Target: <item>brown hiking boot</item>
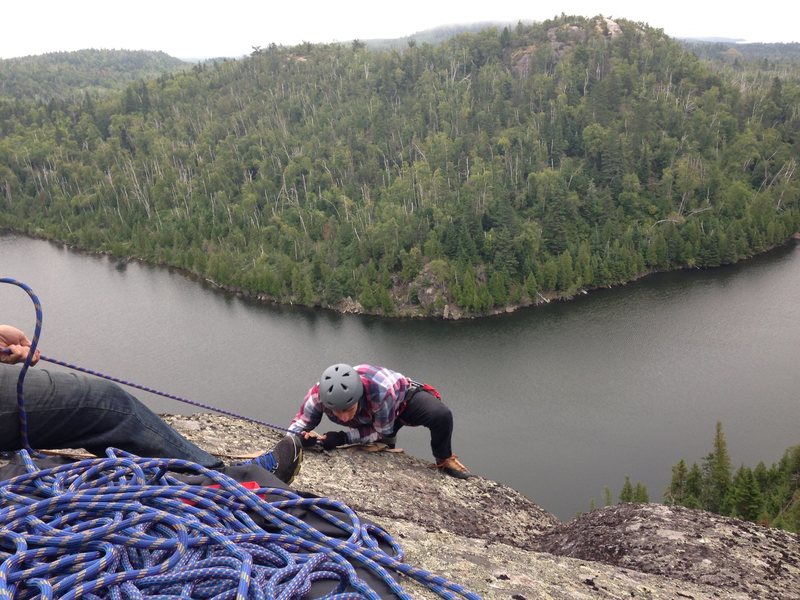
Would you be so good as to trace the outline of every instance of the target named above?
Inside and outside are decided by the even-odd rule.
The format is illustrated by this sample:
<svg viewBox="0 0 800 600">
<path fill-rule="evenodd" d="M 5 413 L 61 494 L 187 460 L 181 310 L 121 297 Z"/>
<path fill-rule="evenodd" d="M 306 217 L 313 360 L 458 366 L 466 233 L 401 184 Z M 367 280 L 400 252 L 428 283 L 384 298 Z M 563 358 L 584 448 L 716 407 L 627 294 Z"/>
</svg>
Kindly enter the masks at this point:
<svg viewBox="0 0 800 600">
<path fill-rule="evenodd" d="M 439 461 L 432 468 L 438 469 L 450 476 L 461 479 L 467 479 L 473 476 L 466 467 L 458 459 L 457 455 L 451 455 L 450 457 Z"/>
</svg>

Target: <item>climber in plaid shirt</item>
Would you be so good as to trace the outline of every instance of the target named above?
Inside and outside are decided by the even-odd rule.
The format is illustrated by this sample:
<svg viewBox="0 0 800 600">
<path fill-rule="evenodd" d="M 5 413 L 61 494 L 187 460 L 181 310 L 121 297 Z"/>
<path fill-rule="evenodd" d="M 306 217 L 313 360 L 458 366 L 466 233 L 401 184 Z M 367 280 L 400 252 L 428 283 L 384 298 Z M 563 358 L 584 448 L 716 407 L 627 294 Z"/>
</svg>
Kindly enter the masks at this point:
<svg viewBox="0 0 800 600">
<path fill-rule="evenodd" d="M 434 467 L 453 477 L 465 479 L 472 475 L 451 451 L 453 420 L 451 411 L 442 401 L 434 388 L 416 382 L 399 373 L 383 367 L 367 364 L 352 366 L 340 363 L 326 368 L 318 383 L 310 388 L 299 411 L 289 426 L 289 431 L 302 437 L 304 445 L 311 446 L 319 442 L 326 451 L 347 444 L 381 441 L 394 449 L 397 431 L 403 426 L 425 426 L 430 430 L 432 451 L 436 462 Z M 348 430 L 331 431 L 319 436 L 313 429 L 321 422 L 323 415 Z"/>
</svg>

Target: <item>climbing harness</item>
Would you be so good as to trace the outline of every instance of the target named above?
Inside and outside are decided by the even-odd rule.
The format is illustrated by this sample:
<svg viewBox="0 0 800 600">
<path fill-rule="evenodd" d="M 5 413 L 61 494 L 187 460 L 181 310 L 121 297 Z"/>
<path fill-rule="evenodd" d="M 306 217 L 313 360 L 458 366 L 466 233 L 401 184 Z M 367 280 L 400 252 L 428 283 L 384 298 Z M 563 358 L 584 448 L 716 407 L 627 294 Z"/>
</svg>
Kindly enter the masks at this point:
<svg viewBox="0 0 800 600">
<path fill-rule="evenodd" d="M 403 401 L 398 406 L 395 413 L 395 417 L 399 418 L 406 409 L 410 400 L 417 392 L 422 391 L 429 393 L 437 399 L 441 401 L 442 399 L 440 392 L 433 386 L 429 384 L 419 382 L 409 378 L 410 386 L 409 391 Z M 406 423 L 401 420 L 401 422 Z"/>
<path fill-rule="evenodd" d="M 420 382 L 410 379 L 411 387 L 416 391 L 424 391 L 429 393 L 439 400 L 443 400 L 442 399 L 440 392 L 433 386 L 429 384 Z"/>
<path fill-rule="evenodd" d="M 73 599 L 174 598 L 298 599 L 306 597 L 320 581 L 331 588 L 323 597 L 333 599 L 382 598 L 355 569 L 382 583 L 391 594 L 404 600 L 412 597 L 397 583 L 390 571 L 409 577 L 445 599 L 481 600 L 478 595 L 442 577 L 403 562 L 402 550 L 386 531 L 376 525 L 362 522 L 350 507 L 328 498 L 305 498 L 287 489 L 267 487 L 251 490 L 225 474 L 186 460 L 142 457 L 109 447 L 106 458 L 91 459 L 43 469 L 34 463 L 35 451 L 29 447 L 23 389 L 24 374 L 33 359 L 41 330 L 41 303 L 28 285 L 13 279 L 0 277 L 0 282 L 16 284 L 30 295 L 36 310 L 36 329 L 16 387 L 22 449 L 18 452 L 27 473 L 0 482 L 0 600 L 25 597 Z M 298 510 L 311 515 L 340 531 L 342 537 L 328 536 L 291 513 Z M 214 486 L 194 485 L 180 479 L 176 472 L 206 477 Z"/>
</svg>

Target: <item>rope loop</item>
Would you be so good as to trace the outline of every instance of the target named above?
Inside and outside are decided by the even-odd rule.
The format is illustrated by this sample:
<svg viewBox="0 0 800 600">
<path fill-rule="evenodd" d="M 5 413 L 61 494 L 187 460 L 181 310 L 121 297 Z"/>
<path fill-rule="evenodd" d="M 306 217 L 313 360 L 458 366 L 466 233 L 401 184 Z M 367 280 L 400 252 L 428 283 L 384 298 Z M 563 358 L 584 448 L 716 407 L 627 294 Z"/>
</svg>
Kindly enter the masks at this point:
<svg viewBox="0 0 800 600">
<path fill-rule="evenodd" d="M 28 294 L 34 304 L 35 314 L 35 323 L 34 334 L 31 340 L 30 349 L 19 373 L 17 384 L 17 398 L 20 432 L 20 441 L 23 448 L 34 454 L 36 454 L 29 444 L 28 436 L 27 415 L 24 405 L 24 400 L 23 389 L 25 376 L 31 364 L 36 348 L 37 348 L 42 326 L 42 317 L 43 315 L 40 300 L 33 291 L 27 284 L 12 278 L 0 278 L 0 283 L 6 283 L 18 286 Z"/>
</svg>

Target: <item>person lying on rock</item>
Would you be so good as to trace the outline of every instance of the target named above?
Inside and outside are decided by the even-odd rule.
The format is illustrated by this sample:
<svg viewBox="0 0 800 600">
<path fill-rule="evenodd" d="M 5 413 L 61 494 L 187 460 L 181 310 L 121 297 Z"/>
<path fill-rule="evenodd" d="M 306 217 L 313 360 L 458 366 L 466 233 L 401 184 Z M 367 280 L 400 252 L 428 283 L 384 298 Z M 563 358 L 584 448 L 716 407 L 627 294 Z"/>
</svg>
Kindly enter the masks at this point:
<svg viewBox="0 0 800 600">
<path fill-rule="evenodd" d="M 453 418 L 451 411 L 442 401 L 437 391 L 430 386 L 418 383 L 399 373 L 383 367 L 367 364 L 352 366 L 340 362 L 325 369 L 318 382 L 307 392 L 300 409 L 288 428 L 290 432 L 302 436 L 305 447 L 320 443 L 327 451 L 346 444 L 380 442 L 394 448 L 398 431 L 404 426 L 426 426 L 430 431 L 432 452 L 435 459 L 434 467 L 451 476 L 462 479 L 470 478 L 471 474 L 452 452 L 451 445 Z M 330 431 L 321 436 L 312 430 L 320 423 L 323 415 L 348 430 Z"/>
<path fill-rule="evenodd" d="M 113 447 L 143 457 L 181 459 L 217 470 L 224 466 L 222 461 L 186 439 L 140 401 L 113 382 L 79 374 L 35 368 L 26 371 L 23 383 L 23 405 L 26 417 L 28 443 L 36 449 L 84 449 L 97 456 L 105 456 L 106 447 Z M 16 451 L 22 449 L 17 388 L 21 364 L 28 358 L 31 342 L 22 331 L 13 326 L 0 324 L 0 437 L 0 451 Z M 300 468 L 302 457 L 302 447 L 296 435 L 286 435 L 272 450 L 242 464 L 255 464 L 271 472 L 286 483 L 291 483 Z M 29 364 L 34 366 L 42 356 L 36 347 Z"/>
</svg>

